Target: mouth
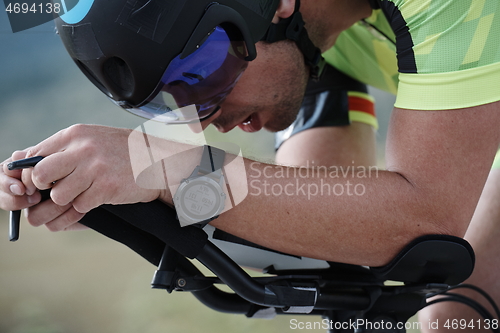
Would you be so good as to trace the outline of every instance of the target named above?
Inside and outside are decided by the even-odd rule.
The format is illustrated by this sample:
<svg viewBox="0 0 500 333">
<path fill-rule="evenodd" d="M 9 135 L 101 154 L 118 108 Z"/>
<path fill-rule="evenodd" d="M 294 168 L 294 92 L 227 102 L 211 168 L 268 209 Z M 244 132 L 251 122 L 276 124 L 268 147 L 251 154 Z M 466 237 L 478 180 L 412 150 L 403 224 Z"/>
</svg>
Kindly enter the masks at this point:
<svg viewBox="0 0 500 333">
<path fill-rule="evenodd" d="M 256 132 L 262 129 L 262 123 L 260 118 L 257 113 L 253 113 L 242 122 L 241 123 L 237 125 L 240 129 L 246 132 L 251 133 Z"/>
</svg>

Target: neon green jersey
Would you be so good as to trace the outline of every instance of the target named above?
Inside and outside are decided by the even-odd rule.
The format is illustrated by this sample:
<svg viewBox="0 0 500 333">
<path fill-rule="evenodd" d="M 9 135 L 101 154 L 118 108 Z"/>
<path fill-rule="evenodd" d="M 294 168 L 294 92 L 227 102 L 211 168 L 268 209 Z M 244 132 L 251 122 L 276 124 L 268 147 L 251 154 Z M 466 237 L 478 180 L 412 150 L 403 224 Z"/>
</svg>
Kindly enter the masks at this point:
<svg viewBox="0 0 500 333">
<path fill-rule="evenodd" d="M 440 110 L 461 108 L 484 104 L 500 100 L 500 0 L 373 0 L 374 5 L 379 7 L 367 21 L 372 27 L 361 21 L 341 34 L 335 46 L 324 54 L 326 60 L 347 74 L 376 87 L 397 94 L 396 106 L 403 108 L 425 110 Z"/>
</svg>

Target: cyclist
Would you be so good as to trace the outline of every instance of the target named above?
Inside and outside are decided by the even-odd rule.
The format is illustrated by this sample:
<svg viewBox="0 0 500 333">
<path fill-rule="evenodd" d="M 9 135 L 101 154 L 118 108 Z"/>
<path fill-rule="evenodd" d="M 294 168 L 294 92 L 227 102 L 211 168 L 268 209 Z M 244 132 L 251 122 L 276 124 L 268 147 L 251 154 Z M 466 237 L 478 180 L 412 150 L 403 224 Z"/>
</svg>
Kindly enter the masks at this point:
<svg viewBox="0 0 500 333">
<path fill-rule="evenodd" d="M 136 8 L 130 3 L 99 7 L 100 0 L 96 0 L 89 8 L 59 24 L 59 32 L 69 52 L 89 79 L 124 108 L 143 116 L 155 117 L 153 110 L 173 111 L 170 103 L 158 108 L 157 92 L 171 93 L 177 83 L 190 93 L 176 96 L 177 107 L 187 105 L 196 96 L 202 128 L 212 124 L 224 133 L 237 126 L 250 133 L 265 128 L 274 131 L 284 130 L 293 122 L 301 105 L 309 76 L 320 74 L 315 48 L 334 53 L 326 57 L 331 63 L 355 78 L 372 70 L 365 62 L 350 63 L 352 52 L 372 52 L 377 58 L 377 68 L 388 90 L 394 88 L 394 77 L 389 74 L 391 59 L 380 55 L 389 47 L 372 40 L 368 46 L 353 24 L 372 15 L 374 10 L 386 19 L 382 32 L 390 27 L 397 54 L 398 86 L 396 106 L 392 114 L 387 144 L 386 171 L 379 171 L 376 177 L 363 177 L 355 172 L 346 172 L 341 178 L 311 173 L 301 178 L 293 195 L 250 196 L 242 203 L 210 223 L 216 227 L 256 243 L 283 252 L 332 261 L 375 266 L 386 264 L 405 244 L 421 235 L 441 233 L 463 236 L 467 230 L 500 141 L 500 92 L 497 88 L 500 80 L 500 52 L 497 43 L 500 33 L 498 1 L 432 0 L 427 1 L 357 0 L 303 0 L 300 8 L 310 39 L 301 34 L 297 42 L 267 35 L 269 42 L 257 42 L 263 36 L 259 20 L 241 20 L 243 14 L 260 13 L 276 24 L 294 16 L 296 1 L 290 0 L 253 2 L 246 1 L 197 2 L 187 10 L 183 6 L 184 1 L 152 2 Z M 116 204 L 150 201 L 158 198 L 171 205 L 173 200 L 170 190 L 146 190 L 135 183 L 128 156 L 128 130 L 79 125 L 63 130 L 27 151 L 13 153 L 13 159 L 36 155 L 47 156 L 32 171 L 10 172 L 4 169 L 1 180 L 1 208 L 11 210 L 30 207 L 28 218 L 33 225 L 46 225 L 53 230 L 76 228 L 78 220 L 91 209 L 105 203 Z M 367 138 L 373 137 L 373 128 L 356 120 L 350 127 L 316 127 L 293 136 L 288 143 L 302 136 L 300 161 L 289 156 L 287 163 L 298 165 L 330 155 L 330 147 L 337 145 L 336 135 L 348 135 L 346 142 L 353 147 L 351 156 L 325 159 L 317 163 L 350 167 L 372 162 L 364 155 Z M 247 51 L 238 43 L 225 52 L 243 61 L 213 62 L 227 74 L 222 77 L 212 77 L 201 74 L 202 62 L 221 49 L 207 47 L 219 34 L 233 40 L 234 31 L 219 20 L 217 15 L 225 16 L 243 37 Z M 285 177 L 281 167 L 246 160 L 254 184 L 268 184 L 283 188 L 289 184 L 297 168 L 290 167 Z M 363 188 L 362 195 L 318 195 L 311 199 L 300 190 L 314 185 L 349 186 Z M 178 183 L 199 161 L 200 150 L 169 165 L 169 182 Z M 51 200 L 39 204 L 40 196 L 36 189 L 52 187 Z M 168 154 L 181 150 L 181 143 L 168 142 L 161 145 Z M 166 112 L 163 121 L 184 119 L 182 114 Z M 173 63 L 172 67 L 163 66 L 160 76 L 155 73 L 161 60 Z M 199 82 L 199 89 L 195 91 L 185 85 L 188 80 Z M 244 180 L 230 184 L 233 191 L 247 184 Z M 251 44 L 256 42 L 258 57 L 247 63 L 255 54 Z M 217 34 L 210 35 L 204 30 L 207 26 Z M 200 46 L 200 34 L 207 41 Z M 340 37 L 341 32 L 350 28 L 349 33 Z M 119 52 L 108 55 L 115 46 Z M 230 179 L 232 169 L 225 170 Z M 338 38 L 340 45 L 332 49 Z"/>
</svg>

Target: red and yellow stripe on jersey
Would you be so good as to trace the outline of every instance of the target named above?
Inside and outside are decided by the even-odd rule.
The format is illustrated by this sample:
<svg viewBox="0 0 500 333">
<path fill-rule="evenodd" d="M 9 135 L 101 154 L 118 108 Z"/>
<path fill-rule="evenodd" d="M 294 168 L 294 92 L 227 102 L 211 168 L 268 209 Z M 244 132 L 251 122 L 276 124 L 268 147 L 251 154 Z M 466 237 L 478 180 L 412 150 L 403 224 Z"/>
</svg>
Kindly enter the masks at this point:
<svg viewBox="0 0 500 333">
<path fill-rule="evenodd" d="M 377 129 L 378 129 L 378 122 L 376 117 L 375 108 L 375 101 L 373 97 L 368 94 L 360 92 L 354 91 L 348 91 L 349 114 L 349 118 L 351 122 L 358 122 L 365 123 Z"/>
</svg>

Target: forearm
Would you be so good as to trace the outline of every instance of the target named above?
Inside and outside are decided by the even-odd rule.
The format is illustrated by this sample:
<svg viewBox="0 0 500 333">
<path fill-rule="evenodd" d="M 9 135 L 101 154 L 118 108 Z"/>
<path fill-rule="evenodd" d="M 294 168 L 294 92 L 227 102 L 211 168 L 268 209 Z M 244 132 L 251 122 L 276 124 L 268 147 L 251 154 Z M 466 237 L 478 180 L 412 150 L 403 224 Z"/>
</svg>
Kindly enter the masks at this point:
<svg viewBox="0 0 500 333">
<path fill-rule="evenodd" d="M 236 157 L 228 153 L 224 169 L 227 182 L 232 196 L 236 197 L 249 192 L 243 201 L 219 216 L 211 224 L 230 233 L 253 242 L 282 252 L 321 259 L 367 265 L 380 265 L 390 260 L 407 243 L 420 235 L 441 232 L 431 217 L 418 222 L 414 214 L 417 191 L 406 179 L 396 173 L 379 170 L 375 167 L 357 167 L 353 165 L 334 167 L 315 167 L 311 165 L 301 168 L 267 164 L 245 159 L 245 171 L 236 164 L 229 163 Z M 165 159 L 170 191 L 161 199 L 172 205 L 172 196 L 181 180 L 189 175 L 200 160 L 201 148 L 166 141 L 162 146 L 166 149 L 182 146 L 182 158 Z"/>
<path fill-rule="evenodd" d="M 425 195 L 397 173 L 373 169 L 348 167 L 323 169 L 291 168 L 263 164 L 246 160 L 247 170 L 248 196 L 240 205 L 225 213 L 211 223 L 218 228 L 261 245 L 287 253 L 332 261 L 375 266 L 387 263 L 407 243 L 420 235 L 445 232 L 428 212 L 432 210 L 421 197 Z"/>
</svg>

